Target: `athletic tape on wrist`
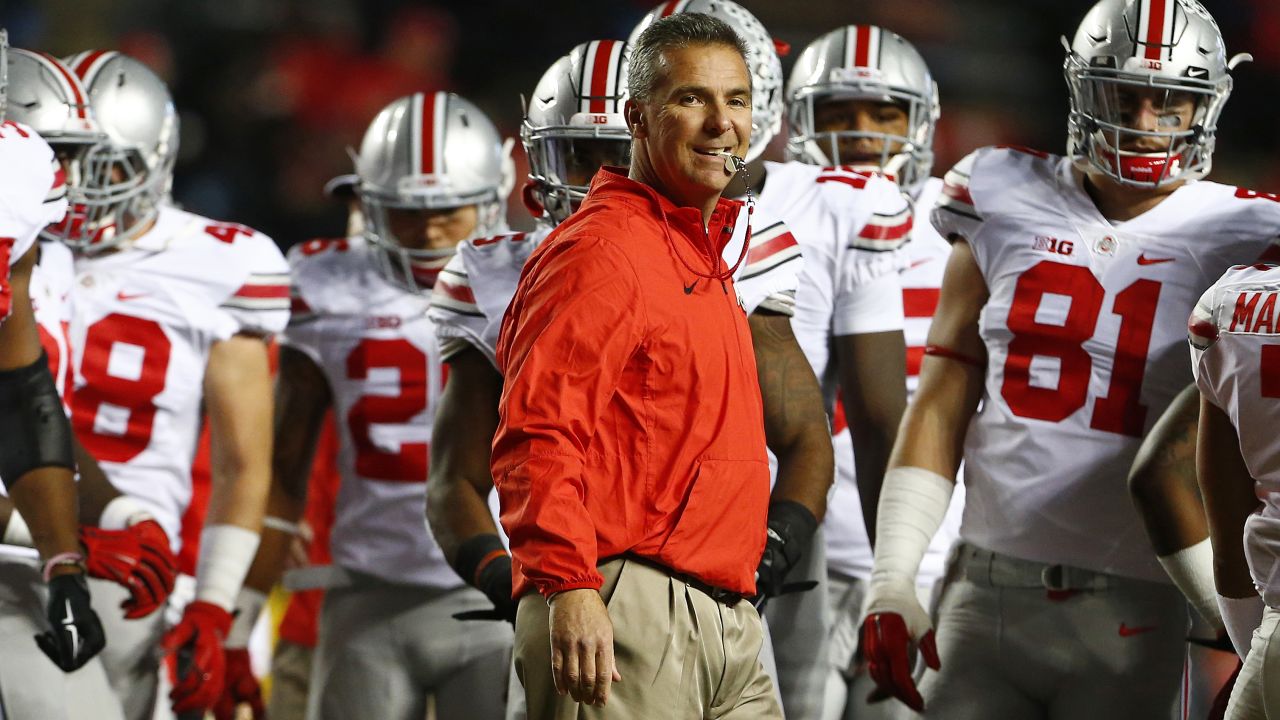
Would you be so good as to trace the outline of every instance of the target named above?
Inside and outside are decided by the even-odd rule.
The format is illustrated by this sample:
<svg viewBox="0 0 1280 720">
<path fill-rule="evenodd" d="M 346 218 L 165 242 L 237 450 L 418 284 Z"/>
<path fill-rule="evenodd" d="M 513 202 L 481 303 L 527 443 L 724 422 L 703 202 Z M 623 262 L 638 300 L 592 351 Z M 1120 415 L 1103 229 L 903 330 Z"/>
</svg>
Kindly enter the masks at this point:
<svg viewBox="0 0 1280 720">
<path fill-rule="evenodd" d="M 248 645 L 252 631 L 262 610 L 269 598 L 265 593 L 250 587 L 242 587 L 236 598 L 233 623 L 225 641 L 224 646 L 228 648 L 244 648 Z"/>
<path fill-rule="evenodd" d="M 876 549 L 871 580 L 873 584 L 886 582 L 906 584 L 913 592 L 920 564 L 933 537 L 941 525 L 948 508 L 955 485 L 952 481 L 934 472 L 919 467 L 895 467 L 886 472 L 877 510 Z"/>
<path fill-rule="evenodd" d="M 197 563 L 195 599 L 212 603 L 230 612 L 256 553 L 259 542 L 259 533 L 240 527 L 227 524 L 217 524 L 204 527 L 201 535 L 199 555 Z"/>
<path fill-rule="evenodd" d="M 1261 597 L 1256 594 L 1245 598 L 1230 598 L 1218 595 L 1217 600 L 1226 630 L 1238 655 L 1242 660 L 1246 658 L 1251 646 L 1253 634 L 1260 624 L 1264 613 L 1265 605 Z"/>
<path fill-rule="evenodd" d="M 34 542 L 31 536 L 29 527 L 16 508 L 13 508 L 4 532 L 2 540 L 4 544 L 28 547 L 34 547 Z"/>
<path fill-rule="evenodd" d="M 98 526 L 105 530 L 122 530 L 134 524 L 154 518 L 136 499 L 129 496 L 121 495 L 111 500 L 103 509 L 100 516 Z"/>
<path fill-rule="evenodd" d="M 1200 615 L 1216 629 L 1222 629 L 1225 625 L 1218 606 L 1213 569 L 1213 553 L 1210 539 L 1206 538 L 1200 542 L 1171 554 L 1158 557 L 1159 562 L 1169 576 Z"/>
</svg>

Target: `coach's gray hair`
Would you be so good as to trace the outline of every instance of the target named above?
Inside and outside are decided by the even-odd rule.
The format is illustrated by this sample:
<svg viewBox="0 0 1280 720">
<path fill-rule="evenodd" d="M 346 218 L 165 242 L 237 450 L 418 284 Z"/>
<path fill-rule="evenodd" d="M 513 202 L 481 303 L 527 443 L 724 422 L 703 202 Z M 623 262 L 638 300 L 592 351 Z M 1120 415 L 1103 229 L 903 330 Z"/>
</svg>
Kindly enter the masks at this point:
<svg viewBox="0 0 1280 720">
<path fill-rule="evenodd" d="M 646 103 L 659 81 L 663 51 L 686 47 L 693 45 L 716 44 L 731 47 L 741 55 L 746 64 L 747 46 L 740 36 L 725 22 L 712 16 L 699 13 L 680 13 L 656 21 L 643 31 L 631 51 L 628 67 L 628 91 L 631 99 Z"/>
</svg>

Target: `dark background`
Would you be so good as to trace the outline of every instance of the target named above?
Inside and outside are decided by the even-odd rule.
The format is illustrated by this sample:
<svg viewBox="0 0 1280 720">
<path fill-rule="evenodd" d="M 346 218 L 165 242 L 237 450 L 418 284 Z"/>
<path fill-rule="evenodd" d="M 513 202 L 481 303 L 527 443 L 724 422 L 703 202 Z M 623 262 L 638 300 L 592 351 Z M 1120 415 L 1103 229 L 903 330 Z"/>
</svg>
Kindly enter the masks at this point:
<svg viewBox="0 0 1280 720">
<path fill-rule="evenodd" d="M 343 233 L 344 211 L 321 195 L 327 178 L 352 168 L 345 148 L 358 145 L 367 121 L 391 99 L 418 90 L 450 89 L 476 102 L 506 134 L 517 134 L 521 116 L 520 93 L 530 93 L 544 70 L 577 43 L 600 38 L 623 38 L 653 4 L 646 0 L 451 0 L 436 3 L 379 0 L 0 0 L 0 23 L 9 29 L 12 45 L 64 55 L 91 48 L 117 48 L 145 61 L 169 82 L 182 118 L 182 148 L 174 191 L 177 202 L 198 213 L 255 226 L 286 246 L 310 237 Z M 903 35 L 921 50 L 940 84 L 943 110 L 936 142 L 938 175 L 972 148 L 997 142 L 1023 144 L 1061 153 L 1065 142 L 1066 99 L 1059 36 L 1071 35 L 1091 3 L 1080 0 L 741 0 L 792 52 L 782 60 L 787 72 L 802 48 L 819 34 L 849 23 L 878 23 Z M 1275 131 L 1280 114 L 1280 3 L 1275 0 L 1210 0 L 1205 3 L 1223 29 L 1229 53 L 1252 52 L 1257 62 L 1236 69 L 1236 88 L 1222 118 L 1213 179 L 1275 192 L 1280 189 L 1280 142 Z M 515 195 L 509 210 L 513 225 L 529 226 Z M 523 151 L 516 149 L 517 166 L 524 175 Z"/>
</svg>

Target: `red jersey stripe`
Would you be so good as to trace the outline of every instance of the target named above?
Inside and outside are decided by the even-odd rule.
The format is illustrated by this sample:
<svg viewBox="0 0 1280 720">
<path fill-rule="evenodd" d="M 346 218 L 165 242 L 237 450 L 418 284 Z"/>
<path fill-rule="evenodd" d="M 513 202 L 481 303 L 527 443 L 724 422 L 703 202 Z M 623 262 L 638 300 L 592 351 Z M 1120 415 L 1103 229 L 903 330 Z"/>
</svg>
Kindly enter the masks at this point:
<svg viewBox="0 0 1280 720">
<path fill-rule="evenodd" d="M 435 288 L 443 293 L 450 298 L 462 302 L 472 304 L 476 304 L 476 299 L 473 291 L 470 286 L 460 285 L 456 285 L 442 279 L 437 279 Z"/>
<path fill-rule="evenodd" d="M 786 232 L 761 244 L 751 248 L 745 262 L 748 267 L 791 247 L 797 246 L 797 242 L 791 232 Z"/>
<path fill-rule="evenodd" d="M 242 286 L 234 293 L 234 297 L 249 298 L 260 298 L 264 299 L 287 298 L 290 296 L 290 288 L 288 284 L 268 285 L 259 285 L 250 283 Z"/>
<path fill-rule="evenodd" d="M 913 226 L 913 221 L 909 215 L 904 222 L 894 226 L 867 224 L 861 231 L 858 236 L 860 238 L 874 240 L 895 240 L 900 239 L 909 234 Z"/>
<path fill-rule="evenodd" d="M 906 375 L 909 377 L 918 377 L 921 369 L 925 348 L 922 346 L 908 346 L 906 349 Z"/>
</svg>

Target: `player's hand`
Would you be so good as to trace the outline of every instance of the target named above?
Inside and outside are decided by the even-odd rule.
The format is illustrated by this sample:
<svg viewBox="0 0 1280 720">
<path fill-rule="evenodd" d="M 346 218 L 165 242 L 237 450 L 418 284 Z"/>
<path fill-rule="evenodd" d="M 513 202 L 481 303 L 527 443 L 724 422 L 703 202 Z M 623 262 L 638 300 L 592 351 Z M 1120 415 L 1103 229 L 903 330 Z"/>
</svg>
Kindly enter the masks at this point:
<svg viewBox="0 0 1280 720">
<path fill-rule="evenodd" d="M 768 598 L 775 597 L 794 589 L 785 583 L 786 577 L 809 549 L 818 524 L 816 519 L 806 507 L 794 501 L 775 501 L 769 506 L 766 543 L 756 574 L 757 596 L 751 601 L 760 611 Z"/>
<path fill-rule="evenodd" d="M 91 606 L 89 590 L 83 573 L 76 572 L 57 575 L 51 578 L 48 583 L 47 617 L 52 629 L 35 636 L 36 644 L 56 665 L 66 672 L 71 672 L 81 667 L 105 647 L 105 635 L 98 617 Z"/>
<path fill-rule="evenodd" d="M 258 680 L 252 672 L 248 650 L 244 648 L 225 648 L 225 683 L 223 691 L 213 708 L 215 720 L 236 720 L 236 709 L 241 705 L 248 705 L 252 713 L 253 720 L 265 720 L 266 714 Z"/>
<path fill-rule="evenodd" d="M 1207 716 L 1208 720 L 1222 720 L 1225 716 L 1227 708 L 1234 686 L 1243 667 L 1243 661 L 1238 660 L 1235 669 L 1218 692 Z"/>
<path fill-rule="evenodd" d="M 232 623 L 232 615 L 225 609 L 206 601 L 195 601 L 187 605 L 180 622 L 166 633 L 160 645 L 165 653 L 179 652 L 178 681 L 170 695 L 175 713 L 202 711 L 212 708 L 222 694 L 225 676 L 225 660 L 223 643 Z"/>
<path fill-rule="evenodd" d="M 923 656 L 928 667 L 936 670 L 940 669 L 933 628 L 927 614 L 917 600 L 914 587 L 908 582 L 877 582 L 873 580 L 869 593 L 868 605 L 861 629 L 861 652 L 866 661 L 868 670 L 877 687 L 868 698 L 868 702 L 874 702 L 890 697 L 895 697 L 917 712 L 924 712 L 924 702 L 915 684 L 912 671 L 917 647 Z"/>
<path fill-rule="evenodd" d="M 81 528 L 80 538 L 87 551 L 87 571 L 90 576 L 115 582 L 129 591 L 131 597 L 121 604 L 126 619 L 137 619 L 150 614 L 164 605 L 175 584 L 177 569 L 168 538 L 161 526 L 154 520 L 146 520 L 117 531 L 85 526 Z"/>
<path fill-rule="evenodd" d="M 553 679 L 557 692 L 561 695 L 569 694 L 576 702 L 603 707 L 607 701 L 611 682 L 622 681 L 614 660 L 612 623 L 602 599 L 595 589 L 577 589 L 555 594 L 551 600 L 549 620 Z"/>
</svg>

